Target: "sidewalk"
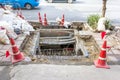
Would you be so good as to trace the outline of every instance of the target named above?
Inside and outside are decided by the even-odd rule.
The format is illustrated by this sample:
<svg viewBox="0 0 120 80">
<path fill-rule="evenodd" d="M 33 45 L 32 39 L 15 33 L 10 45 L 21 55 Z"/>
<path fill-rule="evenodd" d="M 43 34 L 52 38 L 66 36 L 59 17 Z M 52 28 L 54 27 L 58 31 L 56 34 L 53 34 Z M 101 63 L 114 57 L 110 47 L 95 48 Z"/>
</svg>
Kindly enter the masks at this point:
<svg viewBox="0 0 120 80">
<path fill-rule="evenodd" d="M 50 64 L 52 65 L 46 64 L 30 64 L 28 65 L 20 65 L 13 67 L 13 68 L 10 73 L 11 79 L 12 80 L 28 80 L 26 79 L 31 80 L 119 80 L 120 78 L 119 69 L 120 71 L 120 66 L 111 66 L 110 65 L 111 69 L 103 69 L 97 68 L 94 66 L 86 66 L 82 65 L 78 66 L 74 65 L 54 65 Z"/>
<path fill-rule="evenodd" d="M 2 63 L 2 62 L 6 64 L 10 63 L 9 64 L 11 63 L 10 60 L 11 62 L 10 57 L 6 58 L 5 55 L 5 54 L 7 50 L 11 53 L 12 53 L 11 49 L 11 45 L 9 44 L 10 45 L 6 45 L 0 44 L 0 63 Z M 19 48 L 23 42 L 24 38 L 25 40 L 25 35 L 21 35 L 14 41 L 16 42 L 16 46 Z"/>
<path fill-rule="evenodd" d="M 112 40 L 113 36 L 108 35 L 110 36 L 107 38 L 107 46 L 110 46 L 111 47 L 110 51 L 108 48 L 107 51 L 107 56 L 109 64 L 120 64 L 120 45 L 116 45 L 112 44 L 118 41 L 115 41 L 113 38 Z M 100 33 L 94 33 L 92 34 L 97 43 L 100 47 L 102 47 L 103 41 L 101 38 L 101 37 Z M 118 38 L 119 38 L 119 37 L 118 36 Z M 116 47 L 115 48 L 115 46 L 116 46 Z"/>
</svg>

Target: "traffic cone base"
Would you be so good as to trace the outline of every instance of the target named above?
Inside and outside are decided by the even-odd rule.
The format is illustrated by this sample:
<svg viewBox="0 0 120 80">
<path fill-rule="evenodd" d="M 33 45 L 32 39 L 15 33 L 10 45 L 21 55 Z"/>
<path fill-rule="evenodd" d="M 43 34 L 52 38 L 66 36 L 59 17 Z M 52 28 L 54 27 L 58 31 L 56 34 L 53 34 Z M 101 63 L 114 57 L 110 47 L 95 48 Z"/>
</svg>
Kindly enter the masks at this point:
<svg viewBox="0 0 120 80">
<path fill-rule="evenodd" d="M 95 61 L 94 62 L 95 66 L 98 68 L 104 68 L 109 69 L 110 68 L 107 64 L 106 59 L 107 61 L 106 56 L 106 50 L 107 46 L 107 42 L 106 39 L 103 43 L 100 53 L 99 58 Z"/>
<path fill-rule="evenodd" d="M 98 62 L 98 60 L 95 60 L 94 63 L 97 68 L 103 68 L 110 69 L 110 68 L 107 64 L 106 62 L 105 65 L 100 65 Z"/>
<path fill-rule="evenodd" d="M 15 44 L 15 42 L 13 38 L 10 38 L 10 42 L 12 47 L 12 50 L 13 54 L 11 54 L 11 59 L 12 63 L 15 63 L 23 60 L 24 58 L 24 56 L 22 52 L 20 52 L 18 48 Z"/>
<path fill-rule="evenodd" d="M 24 60 L 25 58 L 22 52 L 19 52 L 19 54 L 13 55 L 12 58 L 12 63 L 14 63 Z"/>
</svg>

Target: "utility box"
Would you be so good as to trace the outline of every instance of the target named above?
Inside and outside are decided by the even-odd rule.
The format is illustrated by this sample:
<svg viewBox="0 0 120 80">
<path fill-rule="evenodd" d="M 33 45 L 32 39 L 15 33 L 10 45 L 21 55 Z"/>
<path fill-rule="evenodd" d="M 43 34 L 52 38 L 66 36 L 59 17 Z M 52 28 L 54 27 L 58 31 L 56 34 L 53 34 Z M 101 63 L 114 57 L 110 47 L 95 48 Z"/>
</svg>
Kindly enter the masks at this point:
<svg viewBox="0 0 120 80">
<path fill-rule="evenodd" d="M 72 2 L 76 0 L 46 0 L 50 3 L 74 3 Z"/>
</svg>

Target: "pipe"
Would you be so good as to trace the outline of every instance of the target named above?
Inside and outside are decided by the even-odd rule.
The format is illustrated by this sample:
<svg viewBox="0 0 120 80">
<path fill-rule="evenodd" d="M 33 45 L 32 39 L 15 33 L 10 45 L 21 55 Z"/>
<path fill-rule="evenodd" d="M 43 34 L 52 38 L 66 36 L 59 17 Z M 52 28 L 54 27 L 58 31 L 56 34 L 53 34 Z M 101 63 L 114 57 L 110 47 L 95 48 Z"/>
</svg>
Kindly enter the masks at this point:
<svg viewBox="0 0 120 80">
<path fill-rule="evenodd" d="M 75 41 L 69 41 L 67 42 L 53 42 L 55 43 L 49 42 L 40 42 L 40 44 L 45 45 L 45 44 L 50 45 L 59 45 L 68 44 L 75 43 Z"/>
<path fill-rule="evenodd" d="M 43 37 L 46 38 L 54 38 L 61 39 L 62 38 L 63 39 L 70 38 L 74 36 L 74 33 L 73 32 L 65 31 L 64 30 L 64 34 L 67 33 L 69 33 L 69 36 L 64 36 L 60 37 L 58 34 L 59 37 L 55 36 L 57 37 Z M 41 36 L 40 38 L 42 38 Z M 63 32 L 63 31 L 62 30 L 62 32 Z M 57 33 L 57 32 L 56 31 L 56 33 Z"/>
</svg>

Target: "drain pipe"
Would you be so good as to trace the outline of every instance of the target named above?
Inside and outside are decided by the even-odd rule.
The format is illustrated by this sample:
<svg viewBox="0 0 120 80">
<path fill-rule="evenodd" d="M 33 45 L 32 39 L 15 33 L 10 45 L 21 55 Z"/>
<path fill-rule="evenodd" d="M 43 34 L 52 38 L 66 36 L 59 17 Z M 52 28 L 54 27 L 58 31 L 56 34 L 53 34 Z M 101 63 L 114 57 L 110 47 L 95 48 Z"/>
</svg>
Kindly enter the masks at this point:
<svg viewBox="0 0 120 80">
<path fill-rule="evenodd" d="M 75 48 L 76 54 L 78 54 L 78 50 L 81 49 L 82 52 L 85 57 L 88 58 L 89 56 L 89 54 L 86 48 L 83 43 L 83 41 L 80 41 L 78 38 L 78 36 L 74 36 L 76 37 L 76 50 Z"/>
<path fill-rule="evenodd" d="M 82 51 L 84 56 L 87 58 L 89 57 L 89 54 L 86 48 L 83 43 L 83 41 L 80 41 L 80 47 Z"/>
<path fill-rule="evenodd" d="M 84 49 L 84 56 L 87 58 L 89 58 L 89 54 L 87 50 L 88 49 Z"/>
</svg>

